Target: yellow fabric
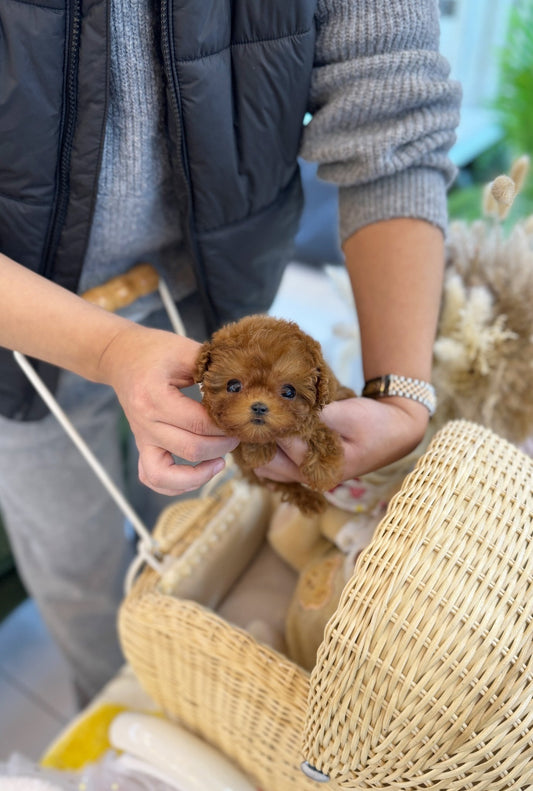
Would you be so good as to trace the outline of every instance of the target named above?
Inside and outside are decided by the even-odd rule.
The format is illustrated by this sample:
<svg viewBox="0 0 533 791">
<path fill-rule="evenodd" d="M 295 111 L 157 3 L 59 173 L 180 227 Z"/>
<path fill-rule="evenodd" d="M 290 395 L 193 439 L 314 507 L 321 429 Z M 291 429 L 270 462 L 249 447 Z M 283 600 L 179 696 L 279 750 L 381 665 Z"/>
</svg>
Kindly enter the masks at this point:
<svg viewBox="0 0 533 791">
<path fill-rule="evenodd" d="M 89 763 L 97 761 L 111 746 L 108 739 L 108 730 L 113 719 L 120 713 L 127 710 L 126 706 L 113 703 L 101 703 L 76 719 L 72 724 L 50 747 L 42 758 L 40 763 L 43 767 L 61 770 L 77 770 Z"/>
</svg>

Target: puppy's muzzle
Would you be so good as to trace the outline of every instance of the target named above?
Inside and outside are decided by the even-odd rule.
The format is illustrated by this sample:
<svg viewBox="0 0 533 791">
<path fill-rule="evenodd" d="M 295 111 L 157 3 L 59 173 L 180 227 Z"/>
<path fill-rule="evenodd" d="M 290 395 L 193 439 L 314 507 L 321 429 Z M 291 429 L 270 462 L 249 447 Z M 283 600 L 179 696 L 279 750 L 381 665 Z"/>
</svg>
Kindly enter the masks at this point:
<svg viewBox="0 0 533 791">
<path fill-rule="evenodd" d="M 252 422 L 257 423 L 263 423 L 269 411 L 269 409 L 267 405 L 261 402 L 255 402 L 250 406 L 250 410 L 252 414 Z"/>
</svg>

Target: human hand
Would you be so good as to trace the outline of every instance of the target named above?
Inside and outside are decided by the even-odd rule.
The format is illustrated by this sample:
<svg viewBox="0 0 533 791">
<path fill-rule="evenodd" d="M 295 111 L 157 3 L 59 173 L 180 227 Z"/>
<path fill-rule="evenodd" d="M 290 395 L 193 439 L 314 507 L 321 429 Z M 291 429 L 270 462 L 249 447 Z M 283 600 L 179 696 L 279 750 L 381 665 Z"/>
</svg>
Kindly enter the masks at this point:
<svg viewBox="0 0 533 791">
<path fill-rule="evenodd" d="M 333 402 L 325 406 L 322 412 L 322 420 L 340 435 L 344 453 L 344 463 L 339 482 L 357 477 L 381 468 L 409 454 L 423 439 L 428 425 L 429 413 L 423 405 L 407 398 L 392 397 L 384 399 L 356 398 Z M 299 469 L 306 451 L 306 444 L 296 436 L 278 441 L 278 451 L 270 463 L 255 470 L 259 477 L 281 482 L 296 481 L 305 482 Z"/>
<path fill-rule="evenodd" d="M 178 495 L 202 486 L 224 467 L 223 456 L 237 446 L 238 440 L 226 436 L 214 424 L 200 403 L 182 393 L 181 389 L 193 384 L 195 364 L 200 344 L 172 333 L 128 323 L 116 334 L 103 353 L 99 365 L 103 380 L 114 388 L 133 432 L 139 452 L 139 477 L 142 483 L 162 494 Z M 175 463 L 174 456 L 180 457 L 193 465 Z"/>
</svg>

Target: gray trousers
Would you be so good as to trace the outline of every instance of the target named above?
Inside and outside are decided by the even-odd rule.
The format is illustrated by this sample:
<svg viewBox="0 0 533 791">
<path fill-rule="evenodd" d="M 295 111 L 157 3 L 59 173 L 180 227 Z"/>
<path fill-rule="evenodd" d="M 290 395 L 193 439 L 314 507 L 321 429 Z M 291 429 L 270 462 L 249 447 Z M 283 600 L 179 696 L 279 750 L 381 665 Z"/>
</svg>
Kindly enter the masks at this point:
<svg viewBox="0 0 533 791">
<path fill-rule="evenodd" d="M 37 605 L 48 628 L 68 662 L 79 700 L 83 702 L 94 696 L 116 671 L 123 660 L 118 642 L 116 624 L 117 609 L 122 599 L 125 573 L 134 553 L 135 540 L 120 511 L 53 416 L 49 415 L 41 421 L 21 423 L 0 417 L 0 508 L 20 576 Z M 159 513 L 170 499 L 152 492 L 137 481 L 137 455 L 133 441 L 129 443 L 129 454 L 124 454 L 120 438 L 121 410 L 113 391 L 108 387 L 86 381 L 68 372 L 62 372 L 57 397 L 60 404 L 116 484 L 122 489 L 147 526 L 152 528 Z M 202 335 L 198 328 L 199 312 L 193 309 L 192 323 L 188 327 L 188 335 Z M 160 315 L 147 322 L 154 326 L 165 326 L 165 319 Z M 188 320 L 188 305 L 181 308 L 182 318 Z"/>
<path fill-rule="evenodd" d="M 117 608 L 122 596 L 122 581 L 135 546 L 126 537 L 124 518 L 54 417 L 50 415 L 39 422 L 21 423 L 0 418 L 0 508 L 20 576 L 28 592 L 34 599 L 49 630 L 67 659 L 80 700 L 90 699 L 115 672 L 122 660 L 117 638 L 116 623 Z M 61 375 L 58 399 L 77 429 L 95 453 L 117 485 L 124 489 L 124 474 L 119 445 L 119 408 L 112 389 L 85 381 L 68 372 Z"/>
</svg>

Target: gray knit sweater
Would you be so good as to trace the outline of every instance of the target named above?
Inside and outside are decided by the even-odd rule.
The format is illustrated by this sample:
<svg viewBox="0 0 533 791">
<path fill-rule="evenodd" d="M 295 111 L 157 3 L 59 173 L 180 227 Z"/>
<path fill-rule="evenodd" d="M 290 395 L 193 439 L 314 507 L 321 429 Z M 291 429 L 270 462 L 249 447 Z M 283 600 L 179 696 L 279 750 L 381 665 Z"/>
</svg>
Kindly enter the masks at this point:
<svg viewBox="0 0 533 791">
<path fill-rule="evenodd" d="M 422 218 L 444 229 L 446 224 L 446 189 L 455 174 L 447 153 L 454 141 L 459 112 L 460 87 L 448 79 L 448 65 L 438 52 L 439 21 L 437 0 L 317 0 L 317 42 L 310 97 L 311 121 L 303 132 L 301 157 L 319 162 L 319 177 L 339 184 L 340 231 L 342 240 L 364 225 L 387 218 L 405 216 Z M 182 248 L 177 206 L 164 130 L 164 99 L 162 79 L 157 63 L 151 0 L 111 0 L 111 77 L 109 106 L 98 198 L 80 289 L 85 290 L 141 260 L 149 260 L 169 275 L 178 299 L 194 290 L 194 276 Z M 136 313 L 145 314 L 155 305 L 146 297 Z"/>
</svg>

